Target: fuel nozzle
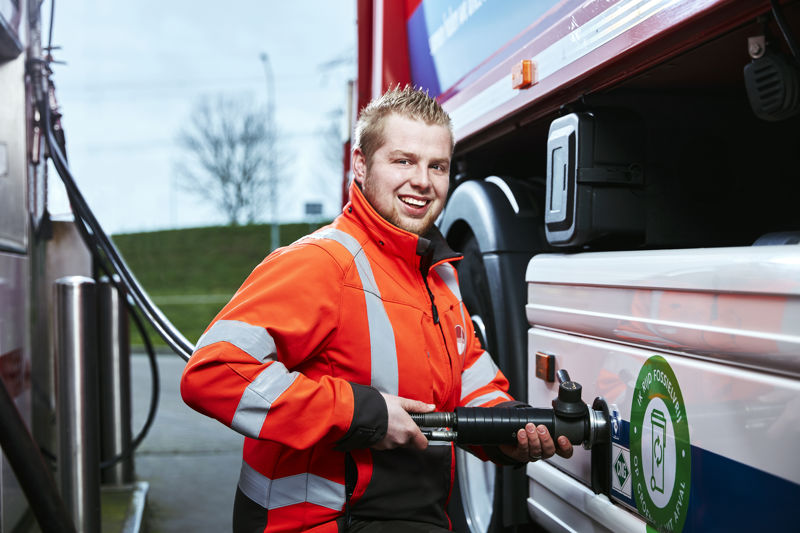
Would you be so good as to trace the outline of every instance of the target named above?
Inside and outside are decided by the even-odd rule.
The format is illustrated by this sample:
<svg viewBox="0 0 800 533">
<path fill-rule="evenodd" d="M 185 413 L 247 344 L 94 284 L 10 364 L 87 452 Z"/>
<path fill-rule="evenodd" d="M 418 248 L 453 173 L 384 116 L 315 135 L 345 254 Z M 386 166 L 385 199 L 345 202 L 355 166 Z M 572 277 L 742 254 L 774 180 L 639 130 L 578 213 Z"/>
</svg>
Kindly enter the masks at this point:
<svg viewBox="0 0 800 533">
<path fill-rule="evenodd" d="M 597 443 L 605 443 L 610 441 L 610 419 L 605 402 L 602 398 L 595 399 L 591 409 L 582 399 L 582 386 L 577 382 L 571 379 L 566 369 L 560 369 L 557 373 L 559 384 L 558 396 L 552 401 L 552 405 L 558 431 L 563 431 L 573 444 L 581 443 L 585 449 L 590 449 Z M 583 437 L 582 441 L 576 441 L 581 434 Z"/>
<path fill-rule="evenodd" d="M 579 383 L 571 380 L 567 371 L 562 369 L 557 372 L 559 383 L 558 396 L 552 400 L 552 408 L 538 408 L 522 405 L 503 407 L 459 407 L 453 412 L 409 413 L 429 441 L 452 441 L 462 446 L 512 444 L 516 441 L 516 433 L 527 424 L 545 425 L 554 440 L 563 435 L 574 445 L 582 444 L 584 448 L 591 450 L 591 486 L 595 493 L 610 494 L 611 451 L 610 418 L 609 407 L 602 397 L 595 398 L 591 408 L 581 399 L 582 388 Z"/>
<path fill-rule="evenodd" d="M 558 396 L 552 402 L 552 408 L 536 408 L 524 405 L 511 407 L 459 407 L 452 413 L 410 413 L 411 417 L 422 429 L 424 435 L 430 440 L 441 440 L 454 441 L 460 445 L 484 445 L 513 444 L 516 440 L 516 432 L 528 423 L 546 426 L 554 440 L 563 434 L 573 444 L 581 444 L 588 449 L 597 442 L 603 442 L 609 439 L 607 414 L 595 408 L 590 409 L 583 401 L 581 397 L 582 388 L 580 384 L 571 380 L 567 371 L 562 369 L 558 373 L 559 385 Z"/>
<path fill-rule="evenodd" d="M 588 413 L 588 406 L 583 402 L 581 397 L 582 391 L 582 386 L 577 382 L 571 380 L 568 372 L 564 369 L 560 369 L 557 373 L 559 384 L 558 396 L 552 402 L 552 407 L 556 416 L 568 419 L 585 417 Z"/>
</svg>

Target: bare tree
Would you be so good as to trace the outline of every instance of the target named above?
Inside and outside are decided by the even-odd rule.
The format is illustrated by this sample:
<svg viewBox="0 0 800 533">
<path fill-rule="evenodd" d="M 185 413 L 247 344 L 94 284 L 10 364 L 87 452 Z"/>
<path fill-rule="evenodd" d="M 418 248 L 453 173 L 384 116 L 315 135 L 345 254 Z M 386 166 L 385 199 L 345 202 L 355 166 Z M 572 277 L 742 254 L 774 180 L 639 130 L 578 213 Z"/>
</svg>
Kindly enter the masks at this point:
<svg viewBox="0 0 800 533">
<path fill-rule="evenodd" d="M 342 123 L 344 112 L 341 108 L 334 108 L 326 113 L 327 123 L 316 131 L 322 144 L 322 153 L 324 159 L 340 176 L 342 172 L 344 141 L 342 133 Z"/>
<path fill-rule="evenodd" d="M 342 184 L 344 173 L 344 140 L 342 132 L 342 123 L 344 116 L 344 111 L 340 108 L 335 108 L 326 113 L 326 123 L 317 129 L 316 134 L 319 145 L 320 158 L 325 164 L 324 168 L 316 176 L 319 194 L 332 204 L 334 212 L 340 208 Z"/>
<path fill-rule="evenodd" d="M 266 201 L 272 194 L 278 194 L 281 180 L 280 167 L 278 163 L 277 131 L 268 113 L 252 103 L 252 99 L 244 97 L 235 98 L 220 95 L 201 98 L 194 107 L 189 122 L 179 135 L 178 143 L 187 153 L 178 165 L 179 183 L 185 190 L 210 201 L 225 213 L 230 225 L 254 222 L 271 203 Z"/>
</svg>

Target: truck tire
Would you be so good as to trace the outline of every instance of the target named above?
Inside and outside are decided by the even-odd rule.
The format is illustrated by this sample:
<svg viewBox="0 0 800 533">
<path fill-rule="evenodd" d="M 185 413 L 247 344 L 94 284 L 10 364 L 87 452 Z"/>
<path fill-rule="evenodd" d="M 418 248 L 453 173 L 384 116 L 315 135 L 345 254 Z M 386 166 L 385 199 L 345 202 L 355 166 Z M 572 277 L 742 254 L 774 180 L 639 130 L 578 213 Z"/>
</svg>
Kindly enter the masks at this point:
<svg viewBox="0 0 800 533">
<path fill-rule="evenodd" d="M 535 201 L 535 194 L 524 182 L 494 177 L 486 180 L 465 182 L 453 192 L 442 220 L 441 228 L 451 246 L 465 256 L 456 265 L 463 299 L 481 343 L 511 382 L 511 396 L 524 401 L 527 397 L 527 321 L 524 308 L 526 300 L 525 271 L 531 257 L 546 248 L 541 211 Z M 469 533 L 490 533 L 531 530 L 526 501 L 528 487 L 525 469 L 501 468 L 485 463 L 463 450 L 456 450 L 456 482 L 448 511 L 453 521 L 454 530 Z"/>
<path fill-rule="evenodd" d="M 454 531 L 462 531 L 466 533 L 492 533 L 502 530 L 491 526 L 494 512 L 498 469 L 493 463 L 483 461 L 460 448 L 456 448 L 456 476 L 450 514 L 454 521 Z M 474 328 L 483 348 L 491 353 L 494 343 L 490 344 L 488 338 L 488 331 L 494 332 L 493 317 L 489 307 L 487 278 L 477 242 L 473 234 L 468 231 L 464 236 L 466 241 L 458 246 L 464 257 L 457 265 L 462 296 L 466 307 L 470 313 Z M 490 323 L 487 329 L 487 319 Z"/>
<path fill-rule="evenodd" d="M 499 468 L 491 462 L 485 462 L 462 449 L 456 448 L 456 478 L 449 512 L 454 521 L 454 531 L 462 531 L 466 533 L 495 533 L 527 530 L 528 522 L 524 505 L 524 496 L 527 490 L 525 469 Z M 459 248 L 464 257 L 459 263 L 458 270 L 462 297 L 482 346 L 491 354 L 499 354 L 498 339 L 498 326 L 508 320 L 509 316 L 498 316 L 491 306 L 489 279 L 477 241 L 471 233 L 467 231 L 465 241 Z M 506 361 L 501 362 L 493 355 L 498 366 L 509 366 Z M 524 398 L 517 393 L 516 398 Z"/>
</svg>

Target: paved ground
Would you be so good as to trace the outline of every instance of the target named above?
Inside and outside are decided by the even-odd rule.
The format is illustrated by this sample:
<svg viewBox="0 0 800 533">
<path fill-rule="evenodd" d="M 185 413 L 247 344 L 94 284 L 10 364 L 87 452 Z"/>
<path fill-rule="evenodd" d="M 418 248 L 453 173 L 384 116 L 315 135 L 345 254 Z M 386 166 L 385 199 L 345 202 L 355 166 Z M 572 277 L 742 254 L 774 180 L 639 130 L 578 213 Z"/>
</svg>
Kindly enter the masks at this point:
<svg viewBox="0 0 800 533">
<path fill-rule="evenodd" d="M 158 414 L 149 434 L 137 451 L 135 466 L 137 478 L 150 483 L 145 521 L 148 533 L 219 533 L 230 532 L 233 500 L 241 464 L 241 450 L 243 437 L 217 422 L 191 410 L 182 402 L 179 392 L 179 378 L 185 362 L 178 355 L 159 355 L 161 393 Z M 148 361 L 145 355 L 136 354 L 132 357 L 133 431 L 137 434 L 144 422 L 149 404 L 151 381 Z"/>
</svg>

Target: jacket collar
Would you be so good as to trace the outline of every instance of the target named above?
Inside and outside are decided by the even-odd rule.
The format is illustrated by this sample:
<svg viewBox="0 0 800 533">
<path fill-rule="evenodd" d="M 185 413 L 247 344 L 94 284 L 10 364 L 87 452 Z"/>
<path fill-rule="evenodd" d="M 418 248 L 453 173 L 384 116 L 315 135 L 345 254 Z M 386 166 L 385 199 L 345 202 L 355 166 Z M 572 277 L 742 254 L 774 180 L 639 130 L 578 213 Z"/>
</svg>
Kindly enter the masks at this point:
<svg viewBox="0 0 800 533">
<path fill-rule="evenodd" d="M 451 249 L 437 227 L 433 226 L 424 236 L 420 236 L 393 225 L 378 214 L 366 198 L 356 182 L 352 181 L 350 187 L 350 202 L 345 206 L 343 216 L 353 220 L 365 229 L 370 239 L 381 249 L 388 253 L 402 258 L 420 268 L 422 275 L 426 276 L 429 269 L 444 262 L 460 259 L 461 255 Z"/>
</svg>

